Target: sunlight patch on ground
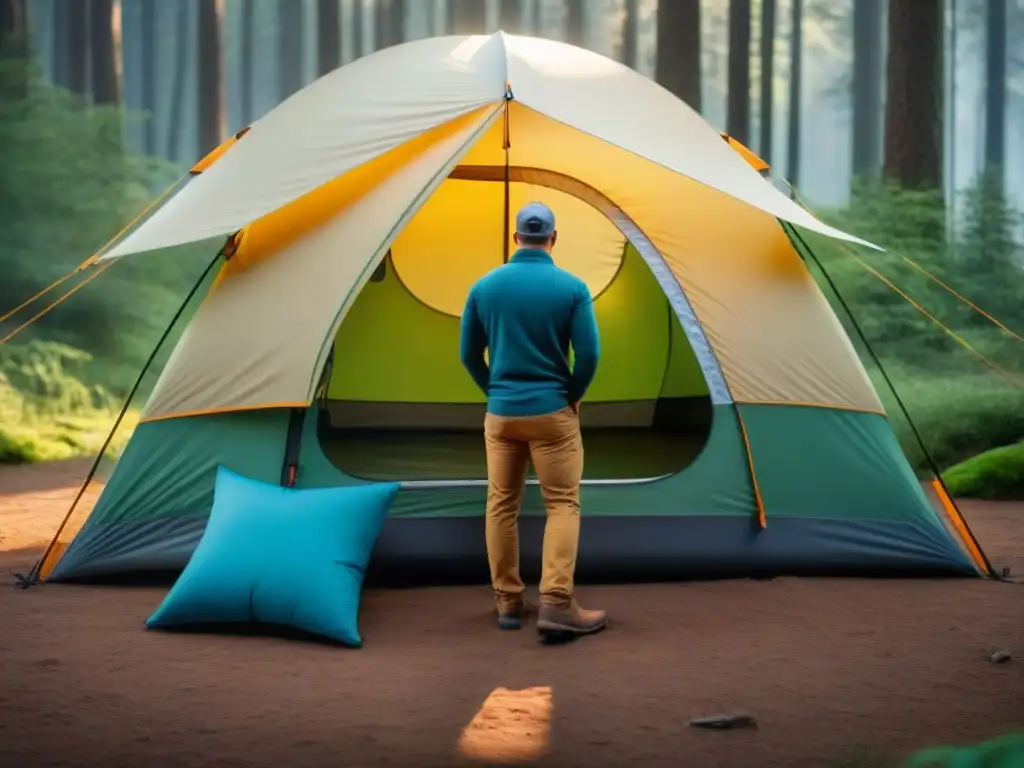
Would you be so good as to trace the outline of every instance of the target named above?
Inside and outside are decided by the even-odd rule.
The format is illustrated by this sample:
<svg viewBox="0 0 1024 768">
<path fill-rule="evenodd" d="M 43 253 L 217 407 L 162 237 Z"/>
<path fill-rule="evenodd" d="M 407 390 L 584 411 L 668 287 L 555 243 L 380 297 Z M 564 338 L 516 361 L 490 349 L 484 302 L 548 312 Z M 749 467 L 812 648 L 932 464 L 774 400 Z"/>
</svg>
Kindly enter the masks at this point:
<svg viewBox="0 0 1024 768">
<path fill-rule="evenodd" d="M 542 757 L 549 750 L 552 707 L 552 688 L 545 686 L 512 691 L 501 686 L 492 691 L 461 735 L 458 745 L 459 755 L 476 761 L 494 764 L 517 763 Z"/>
<path fill-rule="evenodd" d="M 7 480 L 7 475 L 22 468 L 11 468 L 0 477 L 0 552 L 42 548 L 50 542 L 69 510 L 80 488 L 81 480 L 63 487 L 30 490 L 9 493 L 8 481 L 13 486 L 18 479 Z M 94 479 L 89 485 L 76 507 L 61 535 L 61 539 L 66 545 L 81 528 L 99 497 L 103 484 Z M 47 465 L 33 465 L 42 469 Z M 23 469 L 31 471 L 32 465 Z M 60 480 L 71 480 L 61 476 Z"/>
</svg>

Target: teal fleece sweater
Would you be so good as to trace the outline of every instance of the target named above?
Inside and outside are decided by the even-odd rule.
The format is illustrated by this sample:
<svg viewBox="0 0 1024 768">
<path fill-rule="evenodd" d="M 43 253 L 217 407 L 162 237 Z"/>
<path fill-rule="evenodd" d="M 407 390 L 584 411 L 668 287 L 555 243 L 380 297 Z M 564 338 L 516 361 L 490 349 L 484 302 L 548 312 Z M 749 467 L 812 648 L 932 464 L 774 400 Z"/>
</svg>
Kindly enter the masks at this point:
<svg viewBox="0 0 1024 768">
<path fill-rule="evenodd" d="M 548 253 L 534 249 L 519 249 L 509 262 L 485 275 L 470 290 L 461 321 L 461 360 L 479 388 L 487 395 L 487 412 L 500 416 L 532 416 L 554 412 L 582 399 L 596 372 L 599 359 L 599 339 L 591 294 L 583 281 L 556 266 Z M 570 345 L 574 355 L 574 365 L 570 368 L 569 357 Z M 483 356 L 486 349 L 489 353 L 489 367 Z"/>
</svg>

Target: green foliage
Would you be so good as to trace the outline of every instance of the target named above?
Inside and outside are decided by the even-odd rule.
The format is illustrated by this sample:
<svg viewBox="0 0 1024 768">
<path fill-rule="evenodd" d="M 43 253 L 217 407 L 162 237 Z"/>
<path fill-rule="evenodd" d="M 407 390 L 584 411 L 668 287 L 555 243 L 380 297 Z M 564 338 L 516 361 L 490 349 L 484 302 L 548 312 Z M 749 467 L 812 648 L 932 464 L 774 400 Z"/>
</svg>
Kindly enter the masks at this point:
<svg viewBox="0 0 1024 768">
<path fill-rule="evenodd" d="M 1024 433 L 1024 392 L 1009 386 L 987 372 L 980 365 L 981 370 L 972 372 L 932 373 L 894 361 L 886 364 L 886 373 L 930 455 L 941 469 L 995 446 L 1016 442 Z M 889 416 L 895 433 L 914 468 L 927 473 L 929 466 L 910 422 L 902 412 L 896 398 L 877 368 L 867 360 L 869 373 Z"/>
<path fill-rule="evenodd" d="M 157 190 L 166 187 L 178 172 L 165 163 L 127 154 L 122 141 L 124 115 L 112 108 L 91 106 L 67 92 L 44 83 L 35 70 L 30 68 L 24 98 L 0 99 L 0 226 L 4 235 L 0 238 L 0 315 L 73 269 L 108 241 L 144 208 Z M 27 329 L 19 338 L 55 340 L 86 351 L 107 374 L 104 380 L 115 393 L 125 393 L 182 300 L 217 249 L 209 244 L 162 253 L 146 254 L 118 263 Z M 9 332 L 80 281 L 75 277 L 0 326 L 0 335 Z M 10 82 L 24 76 L 24 65 L 0 59 L 0 92 L 9 91 Z"/>
<path fill-rule="evenodd" d="M 1005 198 L 1002 169 L 988 168 L 981 173 L 976 184 L 965 195 L 966 223 L 964 234 L 959 244 L 958 252 L 960 269 L 971 276 L 972 280 L 985 288 L 984 300 L 986 310 L 997 315 L 1020 316 L 1020 305 L 1021 249 L 1014 237 L 1024 223 L 1024 215 L 1010 206 Z M 975 312 L 969 319 L 972 324 L 984 327 L 988 321 Z"/>
<path fill-rule="evenodd" d="M 91 106 L 70 93 L 44 83 L 34 65 L 0 59 L 0 167 L 0 276 L 0 315 L 75 268 L 132 220 L 179 173 L 166 163 L 126 153 L 123 140 L 124 115 L 112 108 Z M 106 438 L 128 392 L 181 303 L 220 245 L 208 242 L 122 260 L 0 348 L 0 462 L 37 461 L 97 453 Z M 2 338 L 92 273 L 86 270 L 0 325 Z M 184 323 L 179 323 L 152 367 L 159 371 Z M 115 453 L 126 432 L 120 430 L 113 446 Z M 143 390 L 131 407 L 136 409 L 147 393 Z M 125 419 L 130 425 L 136 417 L 133 410 Z"/>
<path fill-rule="evenodd" d="M 57 342 L 33 341 L 26 345 L 0 345 L 0 379 L 24 397 L 31 399 L 47 410 L 57 413 L 73 413 L 85 410 L 101 409 L 110 410 L 119 405 L 114 397 L 100 384 L 87 385 L 83 380 L 88 378 L 88 365 L 94 360 L 89 353 Z"/>
<path fill-rule="evenodd" d="M 975 746 L 957 747 L 939 747 L 922 751 L 913 757 L 907 764 L 907 768 L 1015 768 L 1024 765 L 1024 731 L 988 741 Z"/>
<path fill-rule="evenodd" d="M 950 468 L 943 473 L 943 477 L 951 493 L 956 496 L 992 500 L 1008 500 L 1024 498 L 1024 442 L 1001 447 L 984 452 Z"/>
<path fill-rule="evenodd" d="M 1018 768 L 1024 765 L 1024 732 L 1006 735 L 974 745 L 960 747 L 944 746 L 930 748 L 918 751 L 906 760 L 897 760 L 867 749 L 854 749 L 845 757 L 830 764 L 829 768 L 908 768 Z"/>
<path fill-rule="evenodd" d="M 110 431 L 121 403 L 99 384 L 85 383 L 91 358 L 87 353 L 59 343 L 33 342 L 24 346 L 0 345 L 0 463 L 18 463 L 66 458 L 98 452 Z M 133 413 L 127 418 L 133 422 L 137 416 Z M 113 445 L 115 452 L 121 445 Z"/>
<path fill-rule="evenodd" d="M 903 190 L 894 185 L 858 182 L 854 185 L 848 207 L 840 211 L 822 212 L 822 218 L 848 231 L 863 234 L 887 249 L 887 254 L 877 254 L 818 236 L 807 237 L 811 248 L 834 283 L 873 347 L 884 358 L 928 367 L 936 352 L 951 351 L 950 340 L 925 316 L 857 260 L 862 260 L 933 314 L 956 313 L 955 301 L 935 283 L 901 259 L 902 254 L 945 281 L 949 258 L 944 245 L 944 204 L 940 193 L 933 191 Z M 839 316 L 850 325 L 847 314 L 835 295 L 825 290 Z"/>
<path fill-rule="evenodd" d="M 867 237 L 888 250 L 882 254 L 809 234 L 805 239 L 825 272 L 808 258 L 808 263 L 870 372 L 900 440 L 916 469 L 928 470 L 927 462 L 910 425 L 871 354 L 877 356 L 930 453 L 941 468 L 993 447 L 1017 442 L 1024 434 L 1024 391 L 1012 385 L 863 265 L 859 259 L 885 278 L 950 331 L 1024 385 L 1024 347 L 912 265 L 916 264 L 1015 330 L 1024 331 L 1021 291 L 1022 249 L 1012 236 L 1022 217 L 1004 196 L 994 174 L 985 172 L 966 196 L 963 232 L 952 247 L 945 243 L 943 200 L 936 192 L 903 190 L 882 184 L 857 183 L 846 209 L 822 212 L 820 217 L 844 229 Z M 826 274 L 839 292 L 831 291 Z M 868 343 L 861 341 L 858 325 Z"/>
</svg>

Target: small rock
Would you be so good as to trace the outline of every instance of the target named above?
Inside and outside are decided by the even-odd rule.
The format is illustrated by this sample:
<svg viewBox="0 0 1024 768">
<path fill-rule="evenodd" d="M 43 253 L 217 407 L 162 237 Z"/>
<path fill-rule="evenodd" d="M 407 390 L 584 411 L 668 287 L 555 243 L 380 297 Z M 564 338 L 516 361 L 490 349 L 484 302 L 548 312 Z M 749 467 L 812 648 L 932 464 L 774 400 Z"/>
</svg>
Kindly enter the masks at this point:
<svg viewBox="0 0 1024 768">
<path fill-rule="evenodd" d="M 990 661 L 994 664 L 999 664 L 1007 662 L 1011 660 L 1011 654 L 1007 651 L 1001 650 L 994 653 L 990 656 Z"/>
<path fill-rule="evenodd" d="M 690 720 L 689 726 L 710 729 L 715 729 L 758 728 L 756 720 L 752 716 L 746 715 L 716 715 L 714 716 L 694 718 Z"/>
</svg>

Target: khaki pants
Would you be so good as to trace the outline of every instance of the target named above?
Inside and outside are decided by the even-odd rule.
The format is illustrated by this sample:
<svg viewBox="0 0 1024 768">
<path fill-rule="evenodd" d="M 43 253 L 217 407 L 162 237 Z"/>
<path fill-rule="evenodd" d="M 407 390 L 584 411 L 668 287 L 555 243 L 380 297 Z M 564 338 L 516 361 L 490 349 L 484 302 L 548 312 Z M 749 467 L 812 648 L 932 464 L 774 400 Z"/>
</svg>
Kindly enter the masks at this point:
<svg viewBox="0 0 1024 768">
<path fill-rule="evenodd" d="M 487 414 L 485 420 L 485 439 L 489 482 L 486 513 L 486 541 L 493 589 L 499 606 L 514 606 L 522 600 L 524 585 L 520 577 L 518 519 L 528 465 L 531 459 L 541 487 L 547 513 L 543 545 L 542 575 L 540 589 L 542 603 L 561 608 L 568 608 L 573 596 L 580 521 L 579 487 L 582 476 L 584 455 L 578 415 L 570 406 L 553 413 L 528 417 L 503 417 Z"/>
</svg>

